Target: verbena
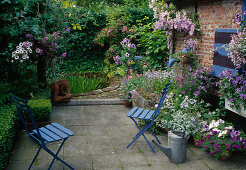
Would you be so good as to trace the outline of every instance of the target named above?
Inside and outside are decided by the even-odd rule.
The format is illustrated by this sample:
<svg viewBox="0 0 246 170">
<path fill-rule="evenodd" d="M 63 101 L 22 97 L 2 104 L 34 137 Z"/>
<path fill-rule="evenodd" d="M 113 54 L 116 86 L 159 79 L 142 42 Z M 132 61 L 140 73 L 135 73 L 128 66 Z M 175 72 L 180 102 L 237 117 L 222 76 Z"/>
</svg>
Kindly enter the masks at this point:
<svg viewBox="0 0 246 170">
<path fill-rule="evenodd" d="M 108 79 L 105 77 L 90 77 L 74 75 L 68 75 L 64 77 L 64 78 L 68 80 L 70 86 L 70 90 L 72 94 L 76 93 L 80 93 L 87 92 L 97 89 L 99 89 L 105 87 L 109 84 Z"/>
</svg>

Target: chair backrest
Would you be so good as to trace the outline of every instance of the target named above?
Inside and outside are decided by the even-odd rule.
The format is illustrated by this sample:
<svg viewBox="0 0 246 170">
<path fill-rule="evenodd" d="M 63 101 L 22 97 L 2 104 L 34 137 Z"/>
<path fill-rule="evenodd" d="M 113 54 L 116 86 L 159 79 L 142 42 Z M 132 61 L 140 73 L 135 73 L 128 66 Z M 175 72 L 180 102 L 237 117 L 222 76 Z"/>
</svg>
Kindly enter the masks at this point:
<svg viewBox="0 0 246 170">
<path fill-rule="evenodd" d="M 29 105 L 28 104 L 28 100 L 20 99 L 22 98 L 17 97 L 11 93 L 10 94 L 16 106 L 16 108 L 23 124 L 29 136 L 32 131 L 27 125 L 23 114 L 27 113 L 27 114 L 29 117 L 34 127 L 37 132 L 38 138 L 36 139 L 43 143 L 44 142 L 40 134 L 39 128 L 38 128 L 36 123 L 32 115 L 32 111 Z"/>
<path fill-rule="evenodd" d="M 159 102 L 156 110 L 152 118 L 151 124 L 152 124 L 159 114 L 159 113 L 164 101 L 167 94 L 170 86 L 171 85 L 171 81 L 170 83 L 166 84 L 162 92 L 162 95 Z"/>
</svg>

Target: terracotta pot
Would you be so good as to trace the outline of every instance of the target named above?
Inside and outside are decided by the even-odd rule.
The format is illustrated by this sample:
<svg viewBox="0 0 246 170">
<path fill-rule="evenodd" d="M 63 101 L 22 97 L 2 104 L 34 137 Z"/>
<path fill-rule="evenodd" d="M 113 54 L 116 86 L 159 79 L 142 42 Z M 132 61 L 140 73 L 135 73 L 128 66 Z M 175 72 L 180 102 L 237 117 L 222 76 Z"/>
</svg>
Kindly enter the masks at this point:
<svg viewBox="0 0 246 170">
<path fill-rule="evenodd" d="M 129 100 L 124 100 L 124 103 L 125 107 L 132 107 L 132 102 L 128 101 Z"/>
<path fill-rule="evenodd" d="M 195 146 L 200 148 L 202 147 L 198 145 L 198 141 L 200 141 L 195 138 L 193 138 L 194 144 Z"/>
<path fill-rule="evenodd" d="M 184 54 L 184 55 L 180 57 L 181 63 L 184 64 L 188 64 L 190 54 Z"/>
<path fill-rule="evenodd" d="M 219 159 L 224 161 L 225 160 L 229 159 L 232 155 L 232 152 L 231 151 L 227 151 L 225 155 L 224 156 L 220 156 Z"/>
</svg>

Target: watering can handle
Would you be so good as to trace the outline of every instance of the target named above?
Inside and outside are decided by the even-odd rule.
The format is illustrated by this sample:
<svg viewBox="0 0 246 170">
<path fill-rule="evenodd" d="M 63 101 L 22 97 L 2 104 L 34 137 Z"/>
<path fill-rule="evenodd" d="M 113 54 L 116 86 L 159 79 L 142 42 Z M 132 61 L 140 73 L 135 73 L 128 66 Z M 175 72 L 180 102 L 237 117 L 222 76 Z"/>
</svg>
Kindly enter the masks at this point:
<svg viewBox="0 0 246 170">
<path fill-rule="evenodd" d="M 182 126 L 178 124 L 174 123 L 172 124 L 171 125 L 171 131 L 175 133 L 174 134 L 179 135 L 177 136 L 184 137 L 185 135 L 185 128 Z M 181 136 L 178 134 L 174 132 L 176 131 L 173 131 L 173 127 L 174 125 L 180 127 L 181 128 L 183 133 L 182 134 L 184 135 Z"/>
</svg>

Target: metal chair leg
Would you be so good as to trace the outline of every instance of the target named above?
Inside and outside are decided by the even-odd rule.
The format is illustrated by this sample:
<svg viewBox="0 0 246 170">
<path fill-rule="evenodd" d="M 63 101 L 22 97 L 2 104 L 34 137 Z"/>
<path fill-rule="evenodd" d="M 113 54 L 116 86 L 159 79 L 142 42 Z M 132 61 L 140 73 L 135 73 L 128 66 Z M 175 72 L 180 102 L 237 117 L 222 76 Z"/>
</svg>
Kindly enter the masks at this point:
<svg viewBox="0 0 246 170">
<path fill-rule="evenodd" d="M 68 138 L 64 139 L 57 151 L 55 155 L 58 156 L 59 153 L 63 145 L 67 139 Z M 48 169 L 50 169 L 53 164 L 55 160 L 55 157 L 54 157 Z"/>
<path fill-rule="evenodd" d="M 40 146 L 32 161 L 28 169 L 29 170 L 30 170 L 32 166 L 38 155 L 42 147 Z"/>
</svg>

